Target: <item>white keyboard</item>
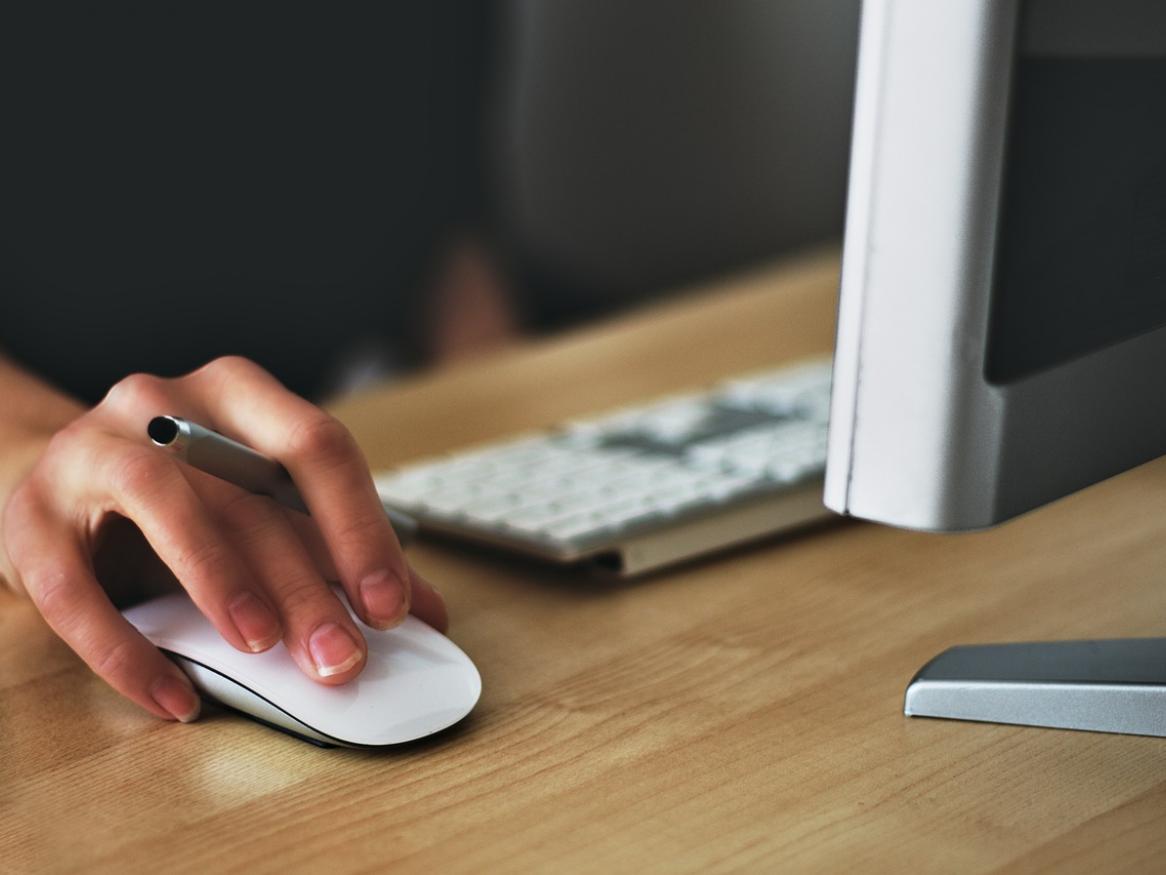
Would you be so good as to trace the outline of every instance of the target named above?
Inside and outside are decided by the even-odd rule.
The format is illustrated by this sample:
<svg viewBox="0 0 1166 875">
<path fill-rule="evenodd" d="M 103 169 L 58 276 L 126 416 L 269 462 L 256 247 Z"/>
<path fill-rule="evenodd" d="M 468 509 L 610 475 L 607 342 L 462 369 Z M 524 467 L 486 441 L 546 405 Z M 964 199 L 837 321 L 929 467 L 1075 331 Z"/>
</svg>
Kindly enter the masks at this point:
<svg viewBox="0 0 1166 875">
<path fill-rule="evenodd" d="M 594 560 L 624 575 L 633 575 L 830 515 L 821 502 L 830 389 L 830 360 L 816 359 L 723 383 L 703 392 L 670 397 L 563 425 L 548 431 L 462 451 L 379 474 L 375 480 L 383 502 L 417 517 L 421 528 L 495 544 L 556 561 Z"/>
</svg>

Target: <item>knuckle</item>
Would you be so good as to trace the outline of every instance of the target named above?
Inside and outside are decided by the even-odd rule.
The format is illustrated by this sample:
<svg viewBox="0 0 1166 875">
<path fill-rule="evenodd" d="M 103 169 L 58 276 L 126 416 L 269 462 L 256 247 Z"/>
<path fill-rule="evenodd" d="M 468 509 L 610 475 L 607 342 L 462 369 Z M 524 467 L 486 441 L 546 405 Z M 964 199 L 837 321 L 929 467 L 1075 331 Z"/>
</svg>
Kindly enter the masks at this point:
<svg viewBox="0 0 1166 875">
<path fill-rule="evenodd" d="M 32 472 L 34 476 L 42 473 L 54 480 L 56 470 L 63 468 L 71 469 L 77 460 L 89 460 L 93 454 L 95 430 L 94 424 L 87 414 L 57 431 L 49 438 Z"/>
<path fill-rule="evenodd" d="M 325 599 L 330 597 L 322 580 L 310 574 L 305 574 L 287 582 L 278 593 L 278 602 L 285 617 L 295 617 L 313 613 L 324 613 L 328 606 Z"/>
<path fill-rule="evenodd" d="M 126 638 L 117 642 L 111 647 L 95 657 L 92 667 L 95 672 L 100 676 L 107 679 L 124 678 L 133 671 L 136 661 L 134 643 Z"/>
<path fill-rule="evenodd" d="M 191 372 L 188 376 L 196 379 L 205 378 L 215 381 L 234 377 L 255 366 L 251 360 L 239 355 L 224 355 L 215 358 Z"/>
<path fill-rule="evenodd" d="M 23 576 L 23 582 L 33 602 L 43 617 L 55 628 L 65 625 L 76 609 L 73 594 L 72 582 L 63 569 L 52 567 L 26 570 Z"/>
<path fill-rule="evenodd" d="M 148 409 L 158 409 L 161 404 L 166 404 L 167 394 L 165 388 L 166 381 L 159 377 L 143 373 L 133 373 L 121 379 L 111 387 L 100 405 L 120 410 L 133 411 Z"/>
<path fill-rule="evenodd" d="M 219 507 L 218 512 L 220 519 L 245 543 L 252 543 L 262 540 L 276 530 L 284 518 L 281 511 L 273 505 L 271 499 L 265 496 L 245 493 L 230 498 Z"/>
<path fill-rule="evenodd" d="M 205 542 L 181 552 L 176 561 L 181 567 L 175 570 L 181 578 L 226 580 L 234 569 L 229 552 L 221 543 Z"/>
<path fill-rule="evenodd" d="M 139 496 L 157 489 L 160 484 L 171 476 L 173 463 L 163 454 L 144 448 L 140 451 L 128 452 L 111 464 L 110 481 L 115 491 L 122 495 Z"/>
<path fill-rule="evenodd" d="M 349 457 L 356 451 L 356 443 L 348 429 L 333 416 L 320 412 L 301 421 L 293 430 L 289 436 L 288 443 L 289 451 L 293 456 L 315 461 L 339 461 Z"/>
<path fill-rule="evenodd" d="M 107 439 L 106 433 L 86 415 L 52 434 L 36 461 L 21 482 L 30 492 L 30 496 L 40 497 L 42 508 L 60 507 L 67 496 L 90 494 L 94 485 L 93 475 L 106 472 L 111 456 L 103 453 Z"/>
<path fill-rule="evenodd" d="M 51 463 L 60 457 L 69 454 L 77 444 L 79 432 L 77 424 L 70 424 L 52 435 L 45 447 L 41 459 Z"/>
<path fill-rule="evenodd" d="M 276 515 L 277 511 L 272 505 L 271 499 L 267 496 L 238 490 L 238 493 L 228 498 L 219 505 L 219 513 L 223 519 L 235 525 L 248 526 L 266 522 Z"/>
<path fill-rule="evenodd" d="M 363 514 L 344 522 L 336 531 L 335 537 L 340 544 L 357 548 L 370 542 L 383 538 L 387 535 L 389 528 L 387 517 L 380 515 L 369 515 Z"/>
</svg>

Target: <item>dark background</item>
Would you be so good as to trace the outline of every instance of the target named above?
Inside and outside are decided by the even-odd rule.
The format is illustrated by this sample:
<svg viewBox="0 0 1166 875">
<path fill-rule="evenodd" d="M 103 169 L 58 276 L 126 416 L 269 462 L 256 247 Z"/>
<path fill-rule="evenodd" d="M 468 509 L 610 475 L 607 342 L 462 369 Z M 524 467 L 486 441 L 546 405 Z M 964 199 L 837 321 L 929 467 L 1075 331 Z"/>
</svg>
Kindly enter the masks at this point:
<svg viewBox="0 0 1166 875">
<path fill-rule="evenodd" d="M 757 262 L 804 245 L 840 237 L 857 25 L 858 0 L 733 0 L 725 3 L 558 0 L 492 4 L 442 1 L 394 4 L 6 4 L 0 17 L 0 349 L 84 399 L 94 401 L 119 377 L 138 370 L 177 375 L 222 353 L 248 354 L 305 395 L 325 393 L 355 351 L 374 349 L 396 370 L 427 362 L 426 288 L 450 240 L 472 233 L 495 255 L 529 331 L 549 330 L 637 303 L 678 284 Z"/>
</svg>

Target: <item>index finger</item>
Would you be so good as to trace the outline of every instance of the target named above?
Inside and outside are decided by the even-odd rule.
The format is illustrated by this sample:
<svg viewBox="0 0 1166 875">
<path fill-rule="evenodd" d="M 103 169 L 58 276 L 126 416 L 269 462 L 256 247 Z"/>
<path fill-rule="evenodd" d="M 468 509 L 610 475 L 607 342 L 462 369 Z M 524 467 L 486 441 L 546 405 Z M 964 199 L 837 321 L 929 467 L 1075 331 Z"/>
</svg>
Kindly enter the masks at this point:
<svg viewBox="0 0 1166 875">
<path fill-rule="evenodd" d="M 21 522 L 10 545 L 30 596 L 51 628 L 101 677 L 123 695 L 159 717 L 189 722 L 198 717 L 200 702 L 184 672 L 162 654 L 126 620 L 112 604 L 96 578 L 83 548 L 67 527 L 41 509 L 24 502 Z"/>
<path fill-rule="evenodd" d="M 289 390 L 256 364 L 243 358 L 229 357 L 215 360 L 190 376 L 205 388 L 202 399 L 217 428 L 281 462 L 290 472 L 323 537 L 350 602 L 368 625 L 383 630 L 402 622 L 410 607 L 410 575 L 397 539 L 376 490 L 367 463 L 354 438 L 338 420 Z"/>
</svg>

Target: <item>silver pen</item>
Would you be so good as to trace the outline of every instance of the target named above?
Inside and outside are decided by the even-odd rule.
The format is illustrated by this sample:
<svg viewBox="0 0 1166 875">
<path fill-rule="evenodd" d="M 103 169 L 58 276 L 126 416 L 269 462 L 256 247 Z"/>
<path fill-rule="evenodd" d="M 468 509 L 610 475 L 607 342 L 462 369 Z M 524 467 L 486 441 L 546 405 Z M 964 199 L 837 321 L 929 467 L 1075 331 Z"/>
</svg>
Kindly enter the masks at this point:
<svg viewBox="0 0 1166 875">
<path fill-rule="evenodd" d="M 168 449 L 189 465 L 254 493 L 268 496 L 286 507 L 307 514 L 308 509 L 286 468 L 279 462 L 217 432 L 193 422 L 175 416 L 156 416 L 148 422 L 147 433 L 154 445 Z M 417 530 L 417 521 L 399 511 L 384 507 L 401 545 L 412 542 Z"/>
</svg>

